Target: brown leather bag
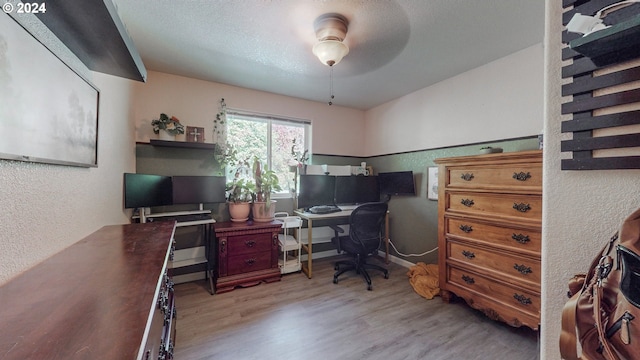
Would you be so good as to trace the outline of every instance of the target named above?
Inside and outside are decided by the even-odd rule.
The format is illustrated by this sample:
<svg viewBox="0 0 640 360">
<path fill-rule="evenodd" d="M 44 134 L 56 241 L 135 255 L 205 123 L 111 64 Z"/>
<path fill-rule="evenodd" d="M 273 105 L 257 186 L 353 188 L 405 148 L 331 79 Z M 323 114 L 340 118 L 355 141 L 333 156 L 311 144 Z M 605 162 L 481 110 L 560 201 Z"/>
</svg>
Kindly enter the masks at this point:
<svg viewBox="0 0 640 360">
<path fill-rule="evenodd" d="M 562 317 L 562 331 L 560 337 L 560 350 L 563 359 L 570 360 L 629 360 L 640 359 L 640 208 L 624 221 L 619 232 L 612 237 L 592 263 L 587 274 L 577 275 L 569 281 L 569 300 L 564 307 Z"/>
</svg>

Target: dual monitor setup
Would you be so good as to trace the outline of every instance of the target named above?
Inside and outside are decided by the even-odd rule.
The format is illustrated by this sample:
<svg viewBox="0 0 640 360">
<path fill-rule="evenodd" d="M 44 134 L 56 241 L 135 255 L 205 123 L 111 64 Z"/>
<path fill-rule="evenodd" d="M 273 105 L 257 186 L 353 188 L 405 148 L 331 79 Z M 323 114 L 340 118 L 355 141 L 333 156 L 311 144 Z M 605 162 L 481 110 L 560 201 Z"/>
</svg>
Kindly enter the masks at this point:
<svg viewBox="0 0 640 360">
<path fill-rule="evenodd" d="M 201 206 L 206 203 L 222 203 L 226 202 L 225 191 L 226 178 L 223 176 L 167 176 L 147 174 L 124 173 L 124 208 L 145 208 L 161 206 L 188 204 L 198 204 Z"/>
<path fill-rule="evenodd" d="M 412 171 L 403 171 L 401 172 L 394 172 L 380 173 L 376 176 L 341 176 L 319 175 L 300 175 L 299 182 L 298 208 L 307 210 L 317 206 L 328 206 L 355 205 L 370 202 L 379 202 L 383 197 L 386 202 L 393 195 L 415 195 L 415 185 Z"/>
</svg>

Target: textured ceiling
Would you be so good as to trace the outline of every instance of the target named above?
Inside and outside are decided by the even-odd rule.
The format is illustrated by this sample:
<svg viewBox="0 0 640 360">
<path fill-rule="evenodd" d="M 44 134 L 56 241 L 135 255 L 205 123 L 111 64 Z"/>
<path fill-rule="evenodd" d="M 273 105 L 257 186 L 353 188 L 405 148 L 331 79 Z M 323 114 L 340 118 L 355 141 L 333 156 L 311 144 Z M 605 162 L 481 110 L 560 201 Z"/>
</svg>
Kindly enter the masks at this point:
<svg viewBox="0 0 640 360">
<path fill-rule="evenodd" d="M 329 101 L 329 80 L 330 68 L 322 64 L 310 51 L 316 39 L 312 23 L 320 15 L 331 12 L 341 13 L 350 21 L 345 42 L 351 51 L 334 69 L 334 104 L 361 109 L 368 109 L 487 63 L 543 41 L 544 1 L 536 0 L 113 0 L 141 56 L 147 69 L 276 93 L 321 102 Z"/>
</svg>

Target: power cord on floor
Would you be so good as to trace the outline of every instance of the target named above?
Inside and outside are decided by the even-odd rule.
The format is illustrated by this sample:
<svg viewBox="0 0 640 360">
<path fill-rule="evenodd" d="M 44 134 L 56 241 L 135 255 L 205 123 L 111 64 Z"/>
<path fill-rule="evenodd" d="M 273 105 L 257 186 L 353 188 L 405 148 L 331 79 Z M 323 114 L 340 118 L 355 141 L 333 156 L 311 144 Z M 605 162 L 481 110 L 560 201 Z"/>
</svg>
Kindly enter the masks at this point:
<svg viewBox="0 0 640 360">
<path fill-rule="evenodd" d="M 389 238 L 389 242 L 393 248 L 399 255 L 407 257 L 417 257 L 426 255 L 435 251 L 438 250 L 438 246 L 433 249 L 427 251 L 420 254 L 404 254 L 399 251 L 398 250 L 390 239 Z"/>
</svg>

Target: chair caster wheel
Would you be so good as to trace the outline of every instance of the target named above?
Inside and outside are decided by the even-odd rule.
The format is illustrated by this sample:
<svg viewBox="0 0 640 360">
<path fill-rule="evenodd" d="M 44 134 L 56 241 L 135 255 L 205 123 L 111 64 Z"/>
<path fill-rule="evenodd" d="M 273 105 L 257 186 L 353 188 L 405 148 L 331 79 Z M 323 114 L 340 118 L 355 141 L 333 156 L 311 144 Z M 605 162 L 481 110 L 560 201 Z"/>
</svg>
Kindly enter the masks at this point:
<svg viewBox="0 0 640 360">
<path fill-rule="evenodd" d="M 336 278 L 334 278 L 333 281 L 334 284 L 337 284 L 338 283 L 338 279 Z"/>
<path fill-rule="evenodd" d="M 335 271 L 339 270 L 339 265 L 335 265 L 334 268 L 334 270 L 337 270 Z"/>
<path fill-rule="evenodd" d="M 368 291 L 372 291 L 372 285 L 368 285 L 367 288 Z"/>
<path fill-rule="evenodd" d="M 384 278 L 387 279 L 389 278 L 389 275 L 387 271 L 385 274 L 384 272 Z"/>
</svg>

